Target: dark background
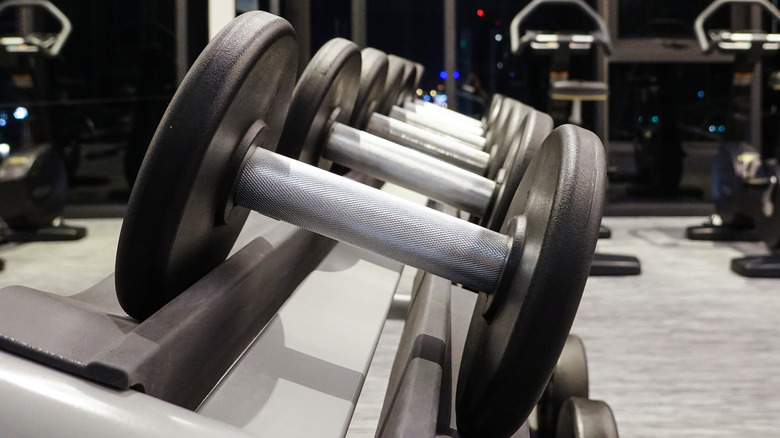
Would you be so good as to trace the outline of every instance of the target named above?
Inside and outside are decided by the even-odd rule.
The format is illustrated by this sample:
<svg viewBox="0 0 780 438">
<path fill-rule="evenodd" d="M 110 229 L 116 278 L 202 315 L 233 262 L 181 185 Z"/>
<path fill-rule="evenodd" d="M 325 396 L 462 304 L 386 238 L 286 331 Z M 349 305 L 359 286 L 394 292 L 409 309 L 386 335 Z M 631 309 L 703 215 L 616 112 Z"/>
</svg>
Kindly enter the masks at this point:
<svg viewBox="0 0 780 438">
<path fill-rule="evenodd" d="M 24 97 L 37 116 L 49 122 L 35 134 L 67 150 L 73 157 L 72 186 L 99 186 L 107 177 L 97 177 L 83 165 L 91 159 L 115 155 L 123 168 L 110 174 L 123 174 L 122 183 L 112 180 L 112 190 L 108 196 L 76 195 L 74 202 L 108 201 L 124 202 L 153 131 L 177 85 L 174 1 L 132 0 L 109 2 L 98 0 L 55 0 L 55 4 L 72 20 L 73 32 L 60 57 L 44 61 L 45 76 L 39 81 L 37 94 Z M 545 110 L 550 59 L 527 50 L 518 56 L 509 54 L 509 22 L 527 2 L 488 0 L 457 1 L 457 108 L 478 117 L 489 95 L 500 92 Z M 424 0 L 367 0 L 367 45 L 420 62 L 426 69 L 420 86 L 425 94 L 443 89 L 443 2 Z M 731 67 L 728 63 L 691 62 L 667 65 L 661 86 L 673 90 L 677 130 L 682 141 L 716 142 L 725 123 Z M 619 0 L 617 38 L 647 39 L 670 38 L 691 39 L 694 18 L 710 0 Z M 647 65 L 639 63 L 615 63 L 610 65 L 609 141 L 630 141 L 636 122 L 637 105 L 632 77 L 646 73 Z M 315 52 L 325 41 L 336 36 L 351 37 L 350 0 L 310 0 L 310 52 Z M 529 28 L 557 30 L 588 30 L 593 28 L 574 8 L 540 8 L 529 24 Z M 188 1 L 188 60 L 192 62 L 207 42 L 207 1 Z M 765 89 L 762 111 L 765 143 L 777 143 L 776 92 Z M 575 59 L 571 71 L 572 78 L 595 79 L 596 52 Z M 237 1 L 237 12 L 269 8 L 269 0 Z M 8 91 L 0 100 L 0 111 L 12 111 L 19 97 Z M 0 33 L 13 32 L 13 15 L 0 15 Z M 728 11 L 723 9 L 710 25 L 725 26 L 729 21 Z M 765 62 L 764 79 L 774 70 L 776 61 Z M 288 11 L 290 2 L 281 1 L 283 17 Z M 42 18 L 37 25 L 52 25 Z M 0 78 L 8 79 L 0 65 Z M 586 117 L 587 124 L 596 120 Z"/>
</svg>

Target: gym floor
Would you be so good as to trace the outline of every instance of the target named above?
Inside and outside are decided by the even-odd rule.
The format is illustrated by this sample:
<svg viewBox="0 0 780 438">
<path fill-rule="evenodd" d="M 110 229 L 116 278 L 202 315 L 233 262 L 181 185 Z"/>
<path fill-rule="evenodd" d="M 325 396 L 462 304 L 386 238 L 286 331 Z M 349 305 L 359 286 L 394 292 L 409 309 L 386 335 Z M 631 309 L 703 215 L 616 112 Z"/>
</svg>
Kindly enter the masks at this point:
<svg viewBox="0 0 780 438">
<path fill-rule="evenodd" d="M 683 238 L 685 226 L 701 223 L 703 218 L 605 218 L 604 223 L 612 229 L 613 238 L 599 242 L 599 251 L 635 255 L 642 261 L 643 274 L 635 277 L 590 277 L 572 332 L 584 339 L 589 365 L 591 398 L 604 400 L 613 408 L 621 437 L 775 437 L 780 429 L 780 342 L 780 289 L 776 280 L 746 279 L 731 272 L 728 267 L 731 258 L 764 252 L 761 243 L 723 244 L 687 241 Z M 347 436 L 352 438 L 373 437 L 396 344 L 400 338 L 403 322 L 388 319 Z"/>
<path fill-rule="evenodd" d="M 728 269 L 730 258 L 763 252 L 761 244 L 721 244 L 683 240 L 684 227 L 699 223 L 704 218 L 607 218 L 603 222 L 613 230 L 613 238 L 599 242 L 599 251 L 637 255 L 642 262 L 643 274 L 636 277 L 590 277 L 573 331 L 584 340 L 588 356 L 592 398 L 605 400 L 613 409 L 622 437 L 692 437 L 775 436 L 780 428 L 780 376 L 780 291 L 775 280 L 745 279 Z M 6 270 L 0 273 L 0 287 L 17 283 L 65 295 L 78 293 L 111 273 L 120 224 L 120 219 L 70 220 L 70 224 L 88 226 L 89 236 L 82 241 L 67 243 L 40 243 L 0 247 L 0 257 L 6 260 Z M 402 321 L 388 319 L 348 434 L 349 438 L 373 436 L 395 350 L 402 328 Z"/>
</svg>

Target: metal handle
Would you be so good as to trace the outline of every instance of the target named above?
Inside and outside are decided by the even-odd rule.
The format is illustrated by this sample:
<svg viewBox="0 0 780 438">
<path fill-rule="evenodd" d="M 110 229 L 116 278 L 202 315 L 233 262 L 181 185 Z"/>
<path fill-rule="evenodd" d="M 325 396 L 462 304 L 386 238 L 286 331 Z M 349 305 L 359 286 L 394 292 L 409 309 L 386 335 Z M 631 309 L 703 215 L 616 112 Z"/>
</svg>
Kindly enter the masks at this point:
<svg viewBox="0 0 780 438">
<path fill-rule="evenodd" d="M 705 53 L 710 52 L 714 47 L 712 39 L 707 36 L 704 27 L 705 22 L 711 17 L 717 9 L 726 4 L 756 4 L 761 6 L 772 14 L 774 18 L 780 21 L 780 10 L 767 0 L 715 0 L 697 16 L 694 24 L 694 28 L 701 50 Z"/>
<path fill-rule="evenodd" d="M 484 174 L 490 162 L 490 154 L 483 152 L 454 139 L 411 125 L 402 122 L 374 112 L 370 117 L 365 129 L 368 132 L 386 140 L 399 144 L 437 158 L 480 175 Z"/>
<path fill-rule="evenodd" d="M 592 19 L 598 28 L 598 32 L 594 35 L 595 41 L 602 45 L 607 55 L 612 54 L 612 45 L 607 26 L 602 17 L 587 4 L 581 0 L 533 0 L 514 17 L 510 25 L 510 33 L 511 53 L 518 54 L 525 45 L 520 34 L 520 27 L 523 21 L 527 19 L 534 10 L 543 5 L 552 4 L 567 4 L 576 6 Z"/>
<path fill-rule="evenodd" d="M 458 129 L 451 124 L 449 124 L 423 117 L 415 113 L 400 107 L 394 106 L 389 112 L 388 116 L 394 119 L 416 126 L 446 135 L 456 139 L 479 150 L 485 150 L 487 144 L 485 138 L 472 132 L 465 132 Z"/>
<path fill-rule="evenodd" d="M 460 209 L 484 217 L 492 201 L 496 188 L 496 182 L 433 157 L 337 122 L 332 125 L 328 136 L 325 141 L 324 158 L 356 170 L 378 179 L 399 185 Z"/>
<path fill-rule="evenodd" d="M 459 121 L 453 121 L 451 117 L 447 117 L 441 114 L 433 113 L 430 111 L 420 111 L 414 106 L 410 107 L 405 104 L 397 106 L 393 108 L 410 115 L 415 122 L 424 120 L 426 123 L 441 129 L 444 127 L 475 137 L 485 137 L 485 130 L 480 122 L 476 124 L 471 122 L 467 123 L 462 123 Z"/>
<path fill-rule="evenodd" d="M 404 103 L 403 107 L 408 110 L 421 114 L 441 118 L 442 120 L 446 120 L 452 123 L 458 123 L 475 127 L 484 132 L 483 122 L 463 114 L 420 99 L 410 99 Z"/>
<path fill-rule="evenodd" d="M 0 3 L 0 15 L 4 9 L 24 7 L 41 7 L 47 10 L 60 24 L 61 28 L 60 32 L 56 36 L 54 42 L 51 44 L 41 46 L 48 55 L 53 56 L 57 56 L 72 31 L 72 26 L 70 21 L 64 13 L 50 2 L 46 0 L 7 0 Z"/>
<path fill-rule="evenodd" d="M 480 291 L 492 292 L 495 288 L 509 253 L 512 241 L 510 237 L 400 198 L 267 150 L 256 148 L 251 154 L 240 174 L 235 191 L 235 203 L 276 219 L 287 222 L 326 236 L 385 256 Z"/>
</svg>

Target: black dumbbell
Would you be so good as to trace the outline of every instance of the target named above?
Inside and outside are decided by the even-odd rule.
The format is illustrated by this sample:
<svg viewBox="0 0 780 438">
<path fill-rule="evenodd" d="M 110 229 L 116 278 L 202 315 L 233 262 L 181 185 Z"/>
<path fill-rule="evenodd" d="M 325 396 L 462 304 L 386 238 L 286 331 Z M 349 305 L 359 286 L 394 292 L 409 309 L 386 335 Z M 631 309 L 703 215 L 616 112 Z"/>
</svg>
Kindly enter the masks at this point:
<svg viewBox="0 0 780 438">
<path fill-rule="evenodd" d="M 388 54 L 388 68 L 387 81 L 385 87 L 386 92 L 377 108 L 377 112 L 400 121 L 449 136 L 481 150 L 488 151 L 495 144 L 501 142 L 507 126 L 516 126 L 520 121 L 510 119 L 513 107 L 504 104 L 505 98 L 499 99 L 497 104 L 488 114 L 483 127 L 454 124 L 449 121 L 417 113 L 407 108 L 396 105 L 404 99 L 404 88 L 409 86 L 410 79 L 413 75 L 408 74 L 410 69 L 404 59 Z M 510 98 L 509 101 L 517 102 Z"/>
<path fill-rule="evenodd" d="M 490 139 L 496 142 L 490 153 L 481 151 L 439 133 L 432 132 L 383 115 L 377 111 L 384 99 L 398 92 L 394 87 L 386 85 L 390 57 L 375 49 L 370 48 L 362 50 L 361 84 L 349 124 L 385 139 L 436 157 L 455 165 L 485 176 L 491 179 L 496 179 L 500 170 L 508 160 L 513 158 L 517 148 L 522 144 L 524 148 L 535 150 L 553 127 L 552 119 L 547 115 L 519 102 L 508 99 L 507 104 L 510 117 L 503 118 L 497 125 L 496 130 L 503 131 Z M 349 45 L 343 40 L 330 43 L 336 46 Z"/>
<path fill-rule="evenodd" d="M 503 114 L 505 126 L 517 126 L 518 120 L 522 121 L 529 108 L 520 102 L 497 93 L 493 95 L 489 108 L 482 122 L 459 113 L 419 99 L 413 99 L 414 91 L 419 83 L 422 66 L 396 56 L 396 65 L 400 67 L 401 63 L 405 64 L 405 73 L 392 80 L 388 75 L 388 87 L 391 91 L 391 98 L 398 92 L 397 106 L 404 108 L 391 113 L 396 120 L 446 135 L 446 131 L 453 125 L 466 124 L 480 124 L 484 132 L 491 126 L 500 126 L 502 122 L 500 118 Z M 496 144 L 487 157 L 474 151 L 469 155 L 463 153 L 445 158 L 447 150 L 428 149 L 428 153 L 439 157 L 459 166 L 473 170 L 487 160 L 490 164 L 485 175 L 491 179 L 498 178 L 499 164 L 510 157 L 517 138 L 504 137 L 507 147 L 502 148 L 503 143 Z M 599 238 L 611 238 L 611 232 L 606 226 L 600 226 Z M 466 142 L 473 137 L 469 134 L 457 140 Z M 515 108 L 519 108 L 513 118 L 506 118 Z M 380 129 L 375 129 L 374 133 L 385 138 Z M 411 85 L 409 77 L 414 77 L 418 80 Z M 387 138 L 400 143 L 401 138 Z M 419 74 L 409 76 L 409 71 L 415 71 Z M 545 119 L 550 116 L 543 113 Z M 478 147 L 473 142 L 472 146 Z"/>
<path fill-rule="evenodd" d="M 527 164 L 527 158 L 533 154 L 514 154 L 512 162 L 503 162 L 506 176 L 499 182 L 465 170 L 433 157 L 348 126 L 360 87 L 361 53 L 357 46 L 348 40 L 338 38 L 329 41 L 318 50 L 301 76 L 293 94 L 287 121 L 282 134 L 282 143 L 289 145 L 300 145 L 302 152 L 295 151 L 292 156 L 300 156 L 301 161 L 317 165 L 322 158 L 359 171 L 370 176 L 408 188 L 482 218 L 482 223 L 496 230 L 503 225 L 504 217 Z M 551 129 L 552 121 L 548 117 L 547 124 L 540 123 L 524 128 L 529 134 L 520 138 L 536 149 Z M 543 116 L 530 118 L 529 122 L 541 121 Z"/>
<path fill-rule="evenodd" d="M 555 438 L 589 438 L 593 437 L 606 438 L 618 438 L 619 436 L 616 422 L 612 411 L 608 404 L 602 401 L 578 397 L 571 397 L 564 403 L 558 416 Z"/>
<path fill-rule="evenodd" d="M 375 252 L 481 291 L 466 341 L 458 383 L 456 412 L 461 436 L 508 436 L 516 430 L 529 414 L 547 382 L 568 334 L 584 287 L 597 238 L 605 188 L 605 163 L 603 147 L 595 135 L 575 126 L 560 127 L 547 138 L 528 169 L 511 206 L 511 214 L 499 233 L 399 198 L 294 159 L 304 144 L 278 142 L 291 96 L 298 52 L 292 27 L 283 19 L 257 10 L 240 15 L 212 39 L 179 86 L 153 138 L 132 193 L 119 241 L 115 279 L 119 302 L 131 317 L 146 318 L 221 263 L 230 251 L 250 209 Z M 321 110 L 315 120 L 337 120 L 339 114 L 313 102 Z M 299 125 L 299 129 L 313 135 L 327 135 L 330 131 Z M 350 91 L 331 87 L 331 98 Z"/>
<path fill-rule="evenodd" d="M 425 117 L 429 117 L 449 123 L 453 123 L 457 126 L 465 127 L 469 131 L 483 135 L 488 125 L 494 121 L 500 110 L 501 101 L 505 96 L 497 93 L 492 96 L 487 111 L 482 119 L 478 120 L 458 112 L 445 108 L 433 103 L 417 98 L 416 94 L 424 68 L 421 64 L 401 58 L 406 63 L 406 69 L 400 92 L 395 106 L 397 106 Z"/>
<path fill-rule="evenodd" d="M 562 406 L 569 398 L 574 397 L 589 398 L 589 384 L 586 352 L 582 341 L 578 336 L 570 334 L 567 339 L 552 375 L 537 405 L 536 412 L 537 425 L 536 427 L 539 438 L 555 438 L 558 421 Z"/>
</svg>

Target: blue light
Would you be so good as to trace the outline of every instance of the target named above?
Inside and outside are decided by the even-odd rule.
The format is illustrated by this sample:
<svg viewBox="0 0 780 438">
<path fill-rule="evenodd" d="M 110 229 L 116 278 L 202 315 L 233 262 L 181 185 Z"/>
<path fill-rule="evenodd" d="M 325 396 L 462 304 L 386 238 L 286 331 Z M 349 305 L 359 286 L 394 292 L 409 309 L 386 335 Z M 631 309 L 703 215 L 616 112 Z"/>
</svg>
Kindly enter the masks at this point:
<svg viewBox="0 0 780 438">
<path fill-rule="evenodd" d="M 724 125 L 720 125 L 718 128 L 718 132 L 725 132 L 725 127 Z"/>
<path fill-rule="evenodd" d="M 703 98 L 705 95 L 705 94 L 704 90 L 699 90 L 697 94 L 699 98 Z"/>
<path fill-rule="evenodd" d="M 655 116 L 653 116 L 651 120 L 653 124 L 654 123 L 658 123 L 659 122 L 659 118 L 656 114 Z"/>
<path fill-rule="evenodd" d="M 434 98 L 434 103 L 435 103 L 440 106 L 444 106 L 447 104 L 448 96 L 445 94 L 437 94 Z"/>
<path fill-rule="evenodd" d="M 6 112 L 4 111 L 2 112 L 0 112 L 0 120 L 7 120 L 8 116 Z"/>
<path fill-rule="evenodd" d="M 3 127 L 7 125 L 7 120 L 5 119 L 0 118 L 0 127 Z"/>
<path fill-rule="evenodd" d="M 18 107 L 14 110 L 13 114 L 14 118 L 18 120 L 22 120 L 26 118 L 29 114 L 28 110 L 24 107 Z"/>
<path fill-rule="evenodd" d="M 511 78 L 515 78 L 516 77 L 516 73 L 514 71 L 510 71 L 509 73 L 509 77 Z"/>
<path fill-rule="evenodd" d="M 717 129 L 715 125 L 710 125 L 708 129 L 709 129 L 709 132 L 714 133 L 716 130 Z"/>
<path fill-rule="evenodd" d="M 445 80 L 448 76 L 447 72 L 443 70 L 441 72 L 440 70 L 439 77 L 443 80 Z"/>
<path fill-rule="evenodd" d="M 429 102 L 431 101 L 431 97 L 427 94 L 422 97 L 424 101 Z"/>
<path fill-rule="evenodd" d="M 641 122 L 639 123 L 643 122 L 643 116 L 639 116 L 638 118 L 638 122 Z"/>
<path fill-rule="evenodd" d="M 457 80 L 458 79 L 460 78 L 460 72 L 456 70 L 456 71 L 453 72 L 453 78 Z"/>
</svg>

